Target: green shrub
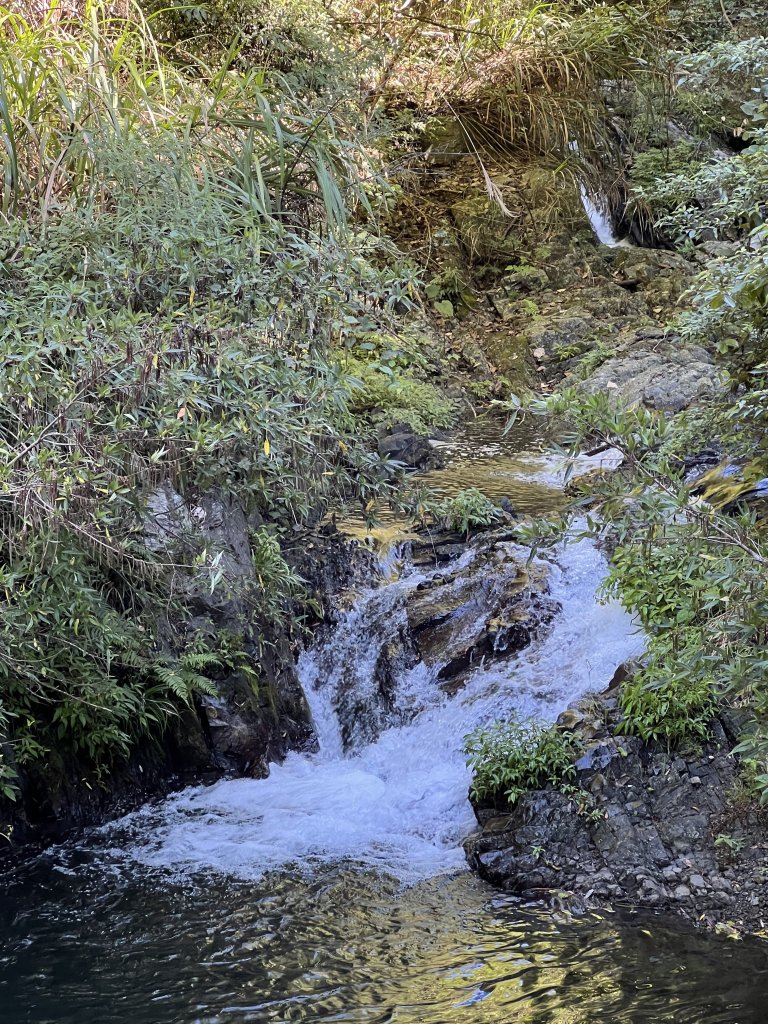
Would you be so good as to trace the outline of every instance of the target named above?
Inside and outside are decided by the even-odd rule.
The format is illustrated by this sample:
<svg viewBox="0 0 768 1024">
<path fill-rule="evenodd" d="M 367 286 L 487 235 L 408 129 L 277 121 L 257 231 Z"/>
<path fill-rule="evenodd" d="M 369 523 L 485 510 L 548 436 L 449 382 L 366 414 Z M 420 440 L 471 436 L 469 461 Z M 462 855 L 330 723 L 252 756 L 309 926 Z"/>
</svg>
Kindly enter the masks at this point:
<svg viewBox="0 0 768 1024">
<path fill-rule="evenodd" d="M 431 505 L 430 510 L 436 520 L 443 523 L 449 528 L 467 536 L 472 528 L 489 526 L 500 518 L 500 511 L 490 498 L 474 487 L 460 490 L 453 498 L 446 498 Z"/>
<path fill-rule="evenodd" d="M 513 805 L 523 793 L 551 785 L 557 787 L 567 786 L 575 778 L 574 755 L 578 749 L 578 742 L 572 734 L 561 731 L 552 725 L 535 721 L 522 721 L 516 718 L 476 730 L 464 739 L 467 762 L 473 773 L 471 791 L 473 798 L 479 801 L 491 801 L 498 805 Z"/>
<path fill-rule="evenodd" d="M 299 585 L 280 554 L 280 536 L 329 504 L 355 495 L 365 502 L 389 486 L 387 468 L 365 444 L 366 431 L 349 407 L 354 384 L 332 352 L 360 330 L 387 329 L 411 282 L 372 235 L 350 227 L 354 210 L 370 215 L 367 152 L 346 129 L 344 110 L 301 98 L 283 75 L 241 68 L 234 53 L 218 68 L 169 61 L 142 17 L 115 18 L 111 4 L 89 0 L 79 21 L 52 9 L 30 21 L 0 5 L 0 145 L 6 158 L 0 196 L 0 735 L 14 753 L 0 765 L 3 793 L 13 772 L 56 752 L 63 764 L 72 752 L 101 771 L 128 752 L 140 734 L 159 733 L 179 704 L 210 688 L 211 652 L 189 650 L 183 594 L 218 587 L 236 590 L 252 611 L 253 632 L 282 618 Z M 145 527 L 148 503 L 159 484 L 171 486 L 190 505 L 200 494 L 223 493 L 269 524 L 252 535 L 254 578 L 227 579 L 221 553 L 191 528 L 172 552 L 148 544 Z"/>
<path fill-rule="evenodd" d="M 646 633 L 646 662 L 643 671 L 624 689 L 621 700 L 625 718 L 622 730 L 670 745 L 706 738 L 719 701 L 727 698 L 748 706 L 758 722 L 768 720 L 768 690 L 765 685 L 765 568 L 768 558 L 765 542 L 752 515 L 729 516 L 692 498 L 689 490 L 674 473 L 663 453 L 674 425 L 666 418 L 644 408 L 621 409 L 607 395 L 579 396 L 570 390 L 545 403 L 548 410 L 566 418 L 562 433 L 572 454 L 596 442 L 617 448 L 626 459 L 622 471 L 592 479 L 585 534 L 608 537 L 613 552 L 604 593 L 618 597 L 629 611 L 637 616 Z M 766 735 L 757 729 L 750 750 L 764 755 Z"/>
<path fill-rule="evenodd" d="M 649 681 L 642 672 L 622 687 L 619 700 L 624 716 L 617 731 L 638 736 L 645 741 L 664 742 L 669 748 L 688 741 L 706 739 L 710 733 L 711 724 L 717 705 L 711 684 L 705 679 L 662 677 L 656 672 Z"/>
</svg>

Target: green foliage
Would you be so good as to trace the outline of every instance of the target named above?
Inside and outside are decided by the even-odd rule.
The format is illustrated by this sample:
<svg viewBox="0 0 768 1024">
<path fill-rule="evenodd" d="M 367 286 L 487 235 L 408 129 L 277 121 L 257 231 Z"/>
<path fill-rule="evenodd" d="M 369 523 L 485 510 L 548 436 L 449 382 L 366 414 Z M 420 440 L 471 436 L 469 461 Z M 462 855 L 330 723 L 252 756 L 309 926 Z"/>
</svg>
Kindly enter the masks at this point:
<svg viewBox="0 0 768 1024">
<path fill-rule="evenodd" d="M 638 736 L 645 741 L 663 742 L 669 747 L 676 746 L 688 741 L 706 739 L 710 733 L 711 723 L 716 711 L 716 704 L 711 683 L 699 678 L 692 681 L 686 676 L 680 677 L 675 674 L 665 679 L 660 674 L 663 670 L 662 665 L 657 665 L 652 677 L 652 686 L 647 684 L 641 672 L 631 682 L 624 684 L 620 694 L 620 703 L 624 716 L 617 731 Z"/>
<path fill-rule="evenodd" d="M 434 503 L 430 507 L 433 517 L 455 531 L 467 535 L 473 528 L 490 526 L 499 519 L 500 513 L 494 502 L 476 488 L 467 488 L 460 491 L 452 498 L 446 498 Z"/>
<path fill-rule="evenodd" d="M 474 799 L 481 801 L 492 801 L 498 806 L 513 806 L 525 792 L 550 786 L 559 787 L 567 786 L 575 777 L 574 756 L 579 746 L 573 734 L 558 730 L 555 726 L 531 720 L 512 719 L 505 722 L 497 722 L 488 727 L 478 729 L 464 739 L 467 762 L 473 773 L 471 792 Z"/>
<path fill-rule="evenodd" d="M 732 855 L 738 854 L 744 847 L 746 842 L 743 838 L 734 836 L 726 833 L 720 833 L 715 837 L 714 844 L 715 848 L 719 850 L 723 850 Z"/>
<path fill-rule="evenodd" d="M 744 121 L 743 101 L 753 88 L 759 92 L 762 81 L 768 76 L 768 59 L 765 36 L 752 36 L 741 40 L 730 39 L 720 40 L 703 50 L 678 55 L 675 68 L 677 92 L 676 102 L 684 114 L 688 114 L 697 130 L 704 135 L 709 132 L 722 133 L 730 131 L 740 134 Z"/>
<path fill-rule="evenodd" d="M 583 153 L 592 151 L 608 141 L 601 88 L 604 80 L 641 82 L 651 77 L 643 51 L 651 41 L 652 27 L 642 8 L 633 6 L 537 4 L 473 3 L 456 4 L 457 28 L 455 52 L 440 54 L 446 66 L 447 98 L 453 110 L 458 111 L 466 133 L 482 147 L 521 151 L 527 154 L 568 155 L 570 142 L 577 138 Z"/>
<path fill-rule="evenodd" d="M 768 309 L 768 268 L 764 254 L 767 233 L 764 202 L 768 180 L 768 78 L 764 41 L 757 39 L 743 44 L 723 44 L 705 59 L 701 75 L 707 74 L 712 60 L 718 68 L 742 75 L 739 96 L 743 133 L 749 144 L 739 153 L 694 169 L 677 169 L 677 173 L 662 175 L 655 183 L 648 181 L 638 195 L 660 214 L 659 227 L 682 244 L 694 245 L 714 239 L 725 242 L 708 262 L 694 293 L 692 311 L 682 316 L 679 325 L 684 338 L 713 346 L 728 362 L 737 381 L 747 383 L 749 371 L 766 361 L 766 313 Z"/>
<path fill-rule="evenodd" d="M 11 764 L 8 764 L 5 759 L 5 752 L 0 751 L 0 797 L 8 801 L 14 802 L 18 800 L 19 793 L 17 782 L 16 772 Z M 7 826 L 0 826 L 0 837 L 8 839 L 10 835 L 7 830 Z"/>
<path fill-rule="evenodd" d="M 472 290 L 472 285 L 465 270 L 458 268 L 447 268 L 429 280 L 424 288 L 426 297 L 432 301 L 435 309 L 444 315 L 452 316 L 455 308 L 473 309 L 476 305 L 476 300 Z"/>
<path fill-rule="evenodd" d="M 693 176 L 701 169 L 705 162 L 705 147 L 701 143 L 685 141 L 670 145 L 662 143 L 659 147 L 638 152 L 634 155 L 629 173 L 633 188 L 634 200 L 634 209 L 641 208 L 656 219 L 673 212 L 676 204 L 674 197 L 668 193 L 663 198 L 658 198 L 658 184 L 661 179 L 668 180 L 672 177 L 683 179 Z"/>
<path fill-rule="evenodd" d="M 255 602 L 260 617 L 265 621 L 275 624 L 279 622 L 289 600 L 301 598 L 304 592 L 304 581 L 289 567 L 282 554 L 276 535 L 261 527 L 252 533 L 251 538 L 253 567 L 260 589 Z"/>
<path fill-rule="evenodd" d="M 6 155 L 1 212 L 52 214 L 63 204 L 110 209 L 115 152 L 124 154 L 123 173 L 131 170 L 139 149 L 144 146 L 146 162 L 158 172 L 153 188 L 177 186 L 172 190 L 215 191 L 247 229 L 270 217 L 304 221 L 321 202 L 324 215 L 336 221 L 344 219 L 354 191 L 361 202 L 368 203 L 353 161 L 366 161 L 365 153 L 344 136 L 342 111 L 319 111 L 295 92 L 286 77 L 252 68 L 238 75 L 234 68 L 235 51 L 228 52 L 219 66 L 207 67 L 189 56 L 190 66 L 181 68 L 165 58 L 151 28 L 132 2 L 130 18 L 115 18 L 104 0 L 88 0 L 82 18 L 71 22 L 58 18 L 55 4 L 37 25 L 0 6 L 0 140 Z"/>
<path fill-rule="evenodd" d="M 345 497 L 368 501 L 388 486 L 389 468 L 371 452 L 350 404 L 360 386 L 333 354 L 363 333 L 389 328 L 413 288 L 411 272 L 353 218 L 370 218 L 373 187 L 367 153 L 347 129 L 344 111 L 302 98 L 284 76 L 243 66 L 234 50 L 210 67 L 175 50 L 171 61 L 136 8 L 125 20 L 112 15 L 110 4 L 87 0 L 81 19 L 66 19 L 53 7 L 36 22 L 8 9 L 0 13 L 0 143 L 5 153 L 0 234 L 0 727 L 14 757 L 3 762 L 2 778 L 48 756 L 74 754 L 103 773 L 143 734 L 160 732 L 179 705 L 212 690 L 208 675 L 219 671 L 213 653 L 189 649 L 178 630 L 185 617 L 183 594 L 222 588 L 252 608 L 254 629 L 279 620 L 301 587 L 279 552 L 279 534 Z M 225 556 L 188 514 L 199 495 L 221 492 L 270 524 L 252 535 L 253 577 L 232 578 Z M 180 536 L 159 541 L 150 529 L 159 485 L 172 488 L 185 509 Z"/>
<path fill-rule="evenodd" d="M 625 457 L 625 470 L 600 477 L 591 488 L 585 534 L 609 536 L 614 553 L 605 592 L 615 594 L 642 622 L 647 634 L 646 666 L 624 694 L 625 730 L 670 743 L 704 737 L 718 702 L 729 701 L 748 708 L 756 722 L 743 742 L 742 751 L 759 760 L 765 759 L 767 747 L 768 689 L 765 684 L 768 662 L 764 650 L 765 625 L 768 615 L 764 584 L 768 550 L 754 515 L 745 510 L 728 515 L 694 497 L 676 474 L 677 462 L 664 457 L 665 442 L 673 428 L 664 417 L 642 408 L 622 410 L 605 395 L 582 397 L 571 390 L 540 406 L 563 417 L 566 449 L 575 455 L 585 444 L 603 443 L 619 449 Z M 761 786 L 768 786 L 767 772 Z"/>
</svg>

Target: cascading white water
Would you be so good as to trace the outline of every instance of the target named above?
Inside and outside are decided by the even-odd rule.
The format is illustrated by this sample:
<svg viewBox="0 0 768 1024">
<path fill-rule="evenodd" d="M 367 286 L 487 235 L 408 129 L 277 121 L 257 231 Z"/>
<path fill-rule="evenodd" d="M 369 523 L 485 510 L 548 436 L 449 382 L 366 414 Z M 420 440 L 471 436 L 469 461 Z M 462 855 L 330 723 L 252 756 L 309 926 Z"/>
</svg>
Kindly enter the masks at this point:
<svg viewBox="0 0 768 1024">
<path fill-rule="evenodd" d="M 601 244 L 611 248 L 632 246 L 628 239 L 619 239 L 616 235 L 609 211 L 609 205 L 606 197 L 598 193 L 590 192 L 584 182 L 580 180 L 579 187 L 581 202 L 596 237 Z M 571 140 L 568 147 L 575 154 L 579 153 L 580 148 L 576 140 Z"/>
<path fill-rule="evenodd" d="M 607 208 L 607 203 L 601 201 L 600 197 L 592 197 L 584 185 L 579 185 L 582 204 L 593 231 L 599 242 L 604 245 L 612 248 L 630 245 L 626 240 L 620 240 L 616 235 Z"/>
<path fill-rule="evenodd" d="M 339 721 L 333 709 L 334 682 L 324 667 L 329 649 L 349 685 L 364 695 L 384 627 L 396 628 L 405 593 L 424 579 L 416 573 L 362 595 L 340 623 L 324 650 L 308 650 L 299 666 L 320 739 L 319 754 L 292 754 L 264 780 L 222 781 L 210 787 L 186 790 L 155 808 L 146 808 L 123 820 L 133 838 L 127 852 L 141 863 L 186 873 L 212 869 L 241 878 L 255 878 L 270 870 L 291 867 L 306 870 L 324 862 L 348 861 L 395 876 L 407 883 L 464 867 L 461 840 L 473 829 L 474 819 L 466 796 L 470 779 L 462 753 L 463 736 L 476 726 L 514 711 L 551 719 L 580 694 L 606 686 L 618 664 L 640 651 L 643 642 L 625 611 L 615 602 L 599 604 L 595 596 L 606 569 L 604 559 L 591 543 L 581 540 L 562 549 L 551 572 L 551 591 L 562 607 L 548 635 L 506 662 L 476 669 L 463 690 L 449 698 L 438 686 L 437 666 L 416 665 L 405 669 L 396 680 L 397 702 L 410 705 L 409 723 L 389 726 L 372 741 L 343 754 Z"/>
</svg>

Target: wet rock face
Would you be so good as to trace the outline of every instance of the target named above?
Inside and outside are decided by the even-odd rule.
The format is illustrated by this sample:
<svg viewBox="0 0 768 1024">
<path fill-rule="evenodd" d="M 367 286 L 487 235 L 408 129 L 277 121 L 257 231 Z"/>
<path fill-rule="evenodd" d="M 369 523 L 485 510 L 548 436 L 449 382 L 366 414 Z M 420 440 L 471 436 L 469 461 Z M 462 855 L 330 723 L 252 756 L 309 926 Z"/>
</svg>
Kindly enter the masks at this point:
<svg viewBox="0 0 768 1024">
<path fill-rule="evenodd" d="M 378 451 L 381 456 L 401 463 L 410 468 L 425 468 L 437 462 L 437 457 L 428 437 L 423 436 L 417 433 L 407 424 L 398 424 L 381 433 L 378 440 Z"/>
<path fill-rule="evenodd" d="M 502 528 L 474 537 L 471 541 L 452 533 L 433 533 L 412 544 L 405 574 L 385 587 L 369 587 L 338 611 L 335 625 L 319 632 L 312 650 L 312 671 L 307 685 L 328 690 L 341 726 L 343 748 L 349 752 L 375 740 L 386 728 L 406 724 L 421 710 L 408 683 L 410 671 L 427 672 L 436 685 L 451 694 L 465 684 L 475 667 L 508 658 L 546 632 L 560 606 L 549 594 L 546 570 L 542 566 L 525 567 L 528 552 L 511 542 Z M 324 642 L 333 627 L 333 646 Z"/>
<path fill-rule="evenodd" d="M 482 549 L 469 568 L 457 567 L 432 576 L 410 597 L 407 606 L 408 625 L 419 659 L 430 665 L 440 666 L 437 677 L 453 690 L 462 684 L 477 664 L 506 658 L 528 645 L 552 620 L 558 609 L 557 603 L 548 596 L 545 573 L 539 567 L 524 568 L 516 545 L 500 540 Z"/>
<path fill-rule="evenodd" d="M 225 663 L 210 672 L 218 694 L 199 698 L 194 708 L 184 708 L 170 720 L 164 734 L 138 743 L 127 760 L 115 765 L 106 782 L 73 754 L 52 753 L 46 765 L 22 770 L 20 801 L 0 807 L 0 820 L 12 823 L 14 843 L 58 838 L 73 827 L 98 823 L 180 786 L 218 777 L 223 773 L 265 776 L 270 762 L 280 760 L 289 749 L 311 749 L 315 739 L 305 698 L 295 667 L 295 641 L 287 626 L 256 622 L 247 589 L 254 577 L 249 530 L 262 524 L 256 516 L 249 520 L 236 502 L 216 493 L 187 502 L 168 484 L 152 493 L 145 521 L 146 543 L 156 551 L 186 553 L 201 543 L 220 555 L 225 578 L 217 589 L 192 582 L 186 590 L 186 617 L 172 626 L 188 643 L 201 634 L 215 651 L 235 642 L 238 652 L 235 668 Z M 332 594 L 371 577 L 373 558 L 372 554 L 331 529 L 296 533 L 284 555 L 315 596 L 320 619 L 329 608 Z M 10 846 L 0 846 L 0 858 Z"/>
<path fill-rule="evenodd" d="M 145 522 L 146 542 L 156 550 L 173 553 L 206 549 L 218 555 L 222 581 L 213 591 L 205 578 L 186 583 L 185 600 L 189 619 L 180 625 L 190 642 L 200 634 L 215 651 L 222 636 L 239 648 L 238 667 L 226 666 L 215 677 L 217 697 L 204 697 L 198 702 L 199 728 L 210 753 L 210 768 L 258 776 L 267 774 L 269 761 L 282 757 L 289 749 L 305 746 L 313 741 L 308 708 L 295 671 L 290 635 L 282 628 L 257 620 L 251 595 L 259 589 L 252 558 L 251 529 L 262 525 L 258 515 L 249 520 L 234 497 L 216 492 L 199 496 L 194 503 L 188 502 L 167 483 L 150 495 Z"/>
<path fill-rule="evenodd" d="M 524 897 L 539 897 L 544 890 L 571 893 L 575 905 L 609 905 L 616 902 L 673 911 L 711 925 L 735 920 L 748 929 L 756 928 L 768 913 L 768 877 L 761 866 L 768 832 L 765 819 L 753 810 L 736 811 L 728 801 L 737 777 L 737 763 L 729 752 L 734 743 L 718 720 L 713 723 L 713 740 L 705 749 L 685 756 L 615 734 L 617 715 L 615 698 L 605 697 L 601 705 L 570 709 L 560 720 L 561 726 L 582 735 L 584 750 L 576 763 L 577 794 L 573 797 L 551 790 L 525 794 L 508 814 L 478 808 L 482 829 L 464 844 L 470 866 L 491 883 Z M 723 834 L 742 851 L 741 865 L 722 838 Z"/>
</svg>

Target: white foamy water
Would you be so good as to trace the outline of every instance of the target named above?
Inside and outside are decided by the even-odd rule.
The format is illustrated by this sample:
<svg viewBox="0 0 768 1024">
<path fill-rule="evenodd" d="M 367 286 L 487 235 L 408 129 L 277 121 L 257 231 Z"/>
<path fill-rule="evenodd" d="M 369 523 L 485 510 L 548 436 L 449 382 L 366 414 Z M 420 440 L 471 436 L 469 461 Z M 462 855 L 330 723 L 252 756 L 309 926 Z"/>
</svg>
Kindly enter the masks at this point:
<svg viewBox="0 0 768 1024">
<path fill-rule="evenodd" d="M 604 197 L 590 195 L 583 183 L 579 185 L 582 204 L 594 233 L 600 243 L 608 247 L 630 247 L 629 241 L 625 239 L 619 239 L 616 235 L 608 210 L 608 204 Z"/>
<path fill-rule="evenodd" d="M 305 653 L 299 667 L 322 742 L 317 755 L 292 754 L 264 780 L 242 779 L 184 791 L 155 807 L 142 809 L 117 824 L 131 836 L 127 853 L 139 863 L 183 873 L 214 871 L 249 880 L 281 867 L 310 870 L 321 863 L 347 861 L 390 874 L 408 883 L 465 867 L 461 841 L 475 826 L 467 795 L 470 778 L 462 753 L 463 737 L 475 727 L 512 712 L 552 719 L 580 694 L 606 686 L 618 664 L 642 650 L 642 639 L 618 603 L 598 604 L 595 593 L 605 572 L 605 561 L 592 544 L 581 540 L 559 552 L 551 577 L 551 591 L 563 607 L 547 636 L 509 660 L 476 670 L 463 690 L 451 698 L 438 687 L 437 666 L 410 665 L 398 677 L 395 694 L 409 705 L 410 721 L 384 726 L 375 739 L 343 753 L 340 725 L 332 704 L 337 691 L 333 675 L 337 669 L 362 702 L 386 624 L 397 630 L 407 590 L 424 578 L 417 574 L 361 596 L 322 650 Z M 336 669 L 325 669 L 331 651 Z"/>
</svg>

